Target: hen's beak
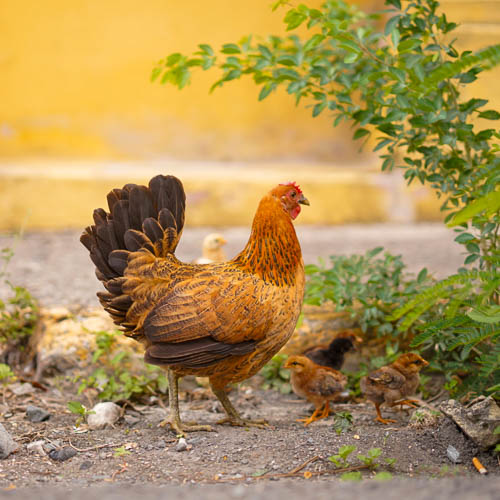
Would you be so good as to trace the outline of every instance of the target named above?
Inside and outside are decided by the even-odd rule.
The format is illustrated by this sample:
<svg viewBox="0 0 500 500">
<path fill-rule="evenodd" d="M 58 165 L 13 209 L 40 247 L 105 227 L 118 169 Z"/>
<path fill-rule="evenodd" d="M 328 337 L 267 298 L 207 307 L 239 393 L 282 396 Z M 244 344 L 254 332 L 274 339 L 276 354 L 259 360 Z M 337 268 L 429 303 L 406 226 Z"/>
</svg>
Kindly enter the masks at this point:
<svg viewBox="0 0 500 500">
<path fill-rule="evenodd" d="M 301 204 L 305 205 L 310 206 L 310 204 L 307 198 L 302 194 L 301 193 L 298 203 Z"/>
</svg>

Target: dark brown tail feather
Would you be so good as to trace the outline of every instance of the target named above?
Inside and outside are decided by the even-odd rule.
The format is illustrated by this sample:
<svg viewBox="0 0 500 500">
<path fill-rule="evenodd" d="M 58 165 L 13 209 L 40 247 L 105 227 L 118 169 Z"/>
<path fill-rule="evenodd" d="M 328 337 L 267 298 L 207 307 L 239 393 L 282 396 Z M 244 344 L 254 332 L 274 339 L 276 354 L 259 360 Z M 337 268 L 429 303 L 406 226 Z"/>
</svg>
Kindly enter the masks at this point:
<svg viewBox="0 0 500 500">
<path fill-rule="evenodd" d="M 128 331 L 135 326 L 125 323 L 126 314 L 132 302 L 129 296 L 123 293 L 122 287 L 129 254 L 143 248 L 162 258 L 168 253 L 174 253 L 184 226 L 185 196 L 182 184 L 176 177 L 159 175 L 150 180 L 148 187 L 128 183 L 121 189 L 113 189 L 107 196 L 109 213 L 101 208 L 95 210 L 93 215 L 94 225 L 87 227 L 79 239 L 90 252 L 90 257 L 96 268 L 96 275 L 108 292 L 98 292 L 99 301 L 117 324 L 122 326 Z"/>
</svg>

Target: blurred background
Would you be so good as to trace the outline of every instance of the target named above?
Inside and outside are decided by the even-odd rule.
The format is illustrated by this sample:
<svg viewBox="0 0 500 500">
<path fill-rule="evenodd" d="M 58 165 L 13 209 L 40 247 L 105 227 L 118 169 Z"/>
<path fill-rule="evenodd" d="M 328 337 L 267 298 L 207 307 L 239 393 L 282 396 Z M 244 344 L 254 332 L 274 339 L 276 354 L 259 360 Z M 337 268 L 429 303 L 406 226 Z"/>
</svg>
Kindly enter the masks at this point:
<svg viewBox="0 0 500 500">
<path fill-rule="evenodd" d="M 366 224 L 397 224 L 394 234 L 402 234 L 404 226 L 442 221 L 438 202 L 428 190 L 420 186 L 406 187 L 399 172 L 380 173 L 378 158 L 367 152 L 360 152 L 348 127 L 332 128 L 331 118 L 325 113 L 312 120 L 310 109 L 295 107 L 293 99 L 281 92 L 258 103 L 258 90 L 251 81 L 238 81 L 208 94 L 216 73 L 197 73 L 192 84 L 183 90 L 150 83 L 150 74 L 155 62 L 171 52 L 192 53 L 199 43 L 210 43 L 216 47 L 246 35 L 282 34 L 285 9 L 271 10 L 271 0 L 244 2 L 224 0 L 178 2 L 174 0 L 108 0 L 104 2 L 96 0 L 25 0 L 0 3 L 0 93 L 2 100 L 0 123 L 0 231 L 4 232 L 3 245 L 9 232 L 72 231 L 70 241 L 78 245 L 75 234 L 91 222 L 92 209 L 104 204 L 106 192 L 127 182 L 144 182 L 157 173 L 172 173 L 183 180 L 188 196 L 186 228 L 200 231 L 193 243 L 197 248 L 207 228 L 235 226 L 249 228 L 259 197 L 277 182 L 294 180 L 301 184 L 312 205 L 302 212 L 297 224 L 324 227 Z M 459 22 L 458 47 L 473 50 L 498 42 L 500 30 L 500 1 L 442 0 L 442 6 L 450 21 Z M 498 69 L 483 74 L 471 88 L 475 95 L 488 98 L 499 108 Z M 382 0 L 360 0 L 356 3 L 368 10 L 381 10 L 384 4 Z M 344 239 L 342 251 L 350 252 L 370 245 L 357 245 Z M 375 225 L 372 240 L 376 245 L 382 233 Z M 325 250 L 333 238 L 323 233 Z"/>
</svg>

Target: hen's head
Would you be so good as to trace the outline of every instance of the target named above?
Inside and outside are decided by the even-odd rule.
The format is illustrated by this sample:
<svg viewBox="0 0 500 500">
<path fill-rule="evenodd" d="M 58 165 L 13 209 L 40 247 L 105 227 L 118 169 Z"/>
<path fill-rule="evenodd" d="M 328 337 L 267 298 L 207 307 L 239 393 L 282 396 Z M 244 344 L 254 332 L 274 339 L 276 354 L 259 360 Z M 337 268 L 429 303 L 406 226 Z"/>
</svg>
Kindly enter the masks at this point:
<svg viewBox="0 0 500 500">
<path fill-rule="evenodd" d="M 271 191 L 272 195 L 279 199 L 283 208 L 290 216 L 293 220 L 297 217 L 301 210 L 300 204 L 309 205 L 309 202 L 302 192 L 299 186 L 294 182 L 289 182 L 279 185 Z"/>
<path fill-rule="evenodd" d="M 402 371 L 412 373 L 417 373 L 429 364 L 427 361 L 422 358 L 417 354 L 413 353 L 405 353 L 398 357 L 398 358 L 394 363 L 395 366 L 402 369 Z"/>
</svg>

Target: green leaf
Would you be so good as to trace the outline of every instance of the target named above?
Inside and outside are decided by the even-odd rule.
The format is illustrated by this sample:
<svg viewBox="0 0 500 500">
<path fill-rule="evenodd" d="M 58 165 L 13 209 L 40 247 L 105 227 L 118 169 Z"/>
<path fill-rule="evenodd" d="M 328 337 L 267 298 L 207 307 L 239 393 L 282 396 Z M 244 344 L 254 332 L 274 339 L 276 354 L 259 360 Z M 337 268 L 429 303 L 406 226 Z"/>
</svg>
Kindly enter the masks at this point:
<svg viewBox="0 0 500 500">
<path fill-rule="evenodd" d="M 260 52 L 266 59 L 271 60 L 273 57 L 273 55 L 269 48 L 262 44 L 258 44 L 258 49 Z"/>
<path fill-rule="evenodd" d="M 312 116 L 315 117 L 319 115 L 325 108 L 327 105 L 327 104 L 326 100 L 315 105 L 313 109 Z"/>
<path fill-rule="evenodd" d="M 464 223 L 470 220 L 475 216 L 485 211 L 487 215 L 492 215 L 500 210 L 500 191 L 493 191 L 473 201 L 468 205 L 456 213 L 449 223 L 447 224 L 450 228 Z"/>
<path fill-rule="evenodd" d="M 428 273 L 427 268 L 423 268 L 419 273 L 417 277 L 417 281 L 420 283 L 423 283 L 427 277 Z"/>
<path fill-rule="evenodd" d="M 303 48 L 304 52 L 307 52 L 317 47 L 325 38 L 325 36 L 321 34 L 315 34 L 312 38 L 307 41 Z"/>
<path fill-rule="evenodd" d="M 362 476 L 360 471 L 351 471 L 353 472 L 349 472 L 343 473 L 339 478 L 343 481 L 352 481 L 356 482 L 362 480 Z"/>
<path fill-rule="evenodd" d="M 394 78 L 402 83 L 406 82 L 406 73 L 405 71 L 395 67 L 391 67 L 389 70 L 390 75 L 394 77 Z"/>
<path fill-rule="evenodd" d="M 360 128 L 356 130 L 353 136 L 353 139 L 356 140 L 370 134 L 369 130 L 368 130 L 364 128 Z"/>
<path fill-rule="evenodd" d="M 237 45 L 233 43 L 227 43 L 222 46 L 221 52 L 225 54 L 232 54 L 241 53 L 240 47 Z"/>
<path fill-rule="evenodd" d="M 402 53 L 410 51 L 421 44 L 421 40 L 411 39 L 406 39 L 398 44 L 397 49 L 399 53 Z"/>
<path fill-rule="evenodd" d="M 392 479 L 394 477 L 393 476 L 390 472 L 386 471 L 381 471 L 379 472 L 372 478 L 378 481 L 387 481 Z"/>
<path fill-rule="evenodd" d="M 168 56 L 165 63 L 165 66 L 169 67 L 173 66 L 179 62 L 183 57 L 182 54 L 178 53 L 173 53 Z"/>
<path fill-rule="evenodd" d="M 386 36 L 390 34 L 395 28 L 398 24 L 401 17 L 401 15 L 397 14 L 399 15 L 394 16 L 388 20 L 385 26 L 384 33 Z"/>
<path fill-rule="evenodd" d="M 258 100 L 261 101 L 267 97 L 275 88 L 276 86 L 273 82 L 262 87 L 258 97 Z"/>
<path fill-rule="evenodd" d="M 355 62 L 360 56 L 360 53 L 353 52 L 348 54 L 344 57 L 344 62 L 347 64 L 351 64 Z"/>
<path fill-rule="evenodd" d="M 453 240 L 459 243 L 465 243 L 476 239 L 475 236 L 469 233 L 461 233 Z"/>
<path fill-rule="evenodd" d="M 211 46 L 207 44 L 200 44 L 199 47 L 201 50 L 201 51 L 210 56 L 214 56 L 214 52 Z"/>
<path fill-rule="evenodd" d="M 288 55 L 283 55 L 279 57 L 276 59 L 278 63 L 288 66 L 294 66 L 298 65 L 297 55 L 293 54 L 286 54 Z"/>
<path fill-rule="evenodd" d="M 500 322 L 500 306 L 493 304 L 493 305 L 479 309 L 474 309 L 467 313 L 467 316 L 473 320 L 482 323 L 495 324 Z"/>
<path fill-rule="evenodd" d="M 155 67 L 157 68 L 153 68 L 150 79 L 151 82 L 154 82 L 161 73 L 162 72 L 162 68 Z"/>
<path fill-rule="evenodd" d="M 478 116 L 481 118 L 491 120 L 496 120 L 500 119 L 500 113 L 494 110 L 488 110 L 486 111 L 480 112 Z"/>
<path fill-rule="evenodd" d="M 289 31 L 295 29 L 307 19 L 306 15 L 293 9 L 286 14 L 284 21 L 287 25 L 287 26 L 286 30 Z"/>
<path fill-rule="evenodd" d="M 69 401 L 67 404 L 68 409 L 74 414 L 85 415 L 86 410 L 85 408 L 80 402 L 76 401 Z"/>
</svg>

